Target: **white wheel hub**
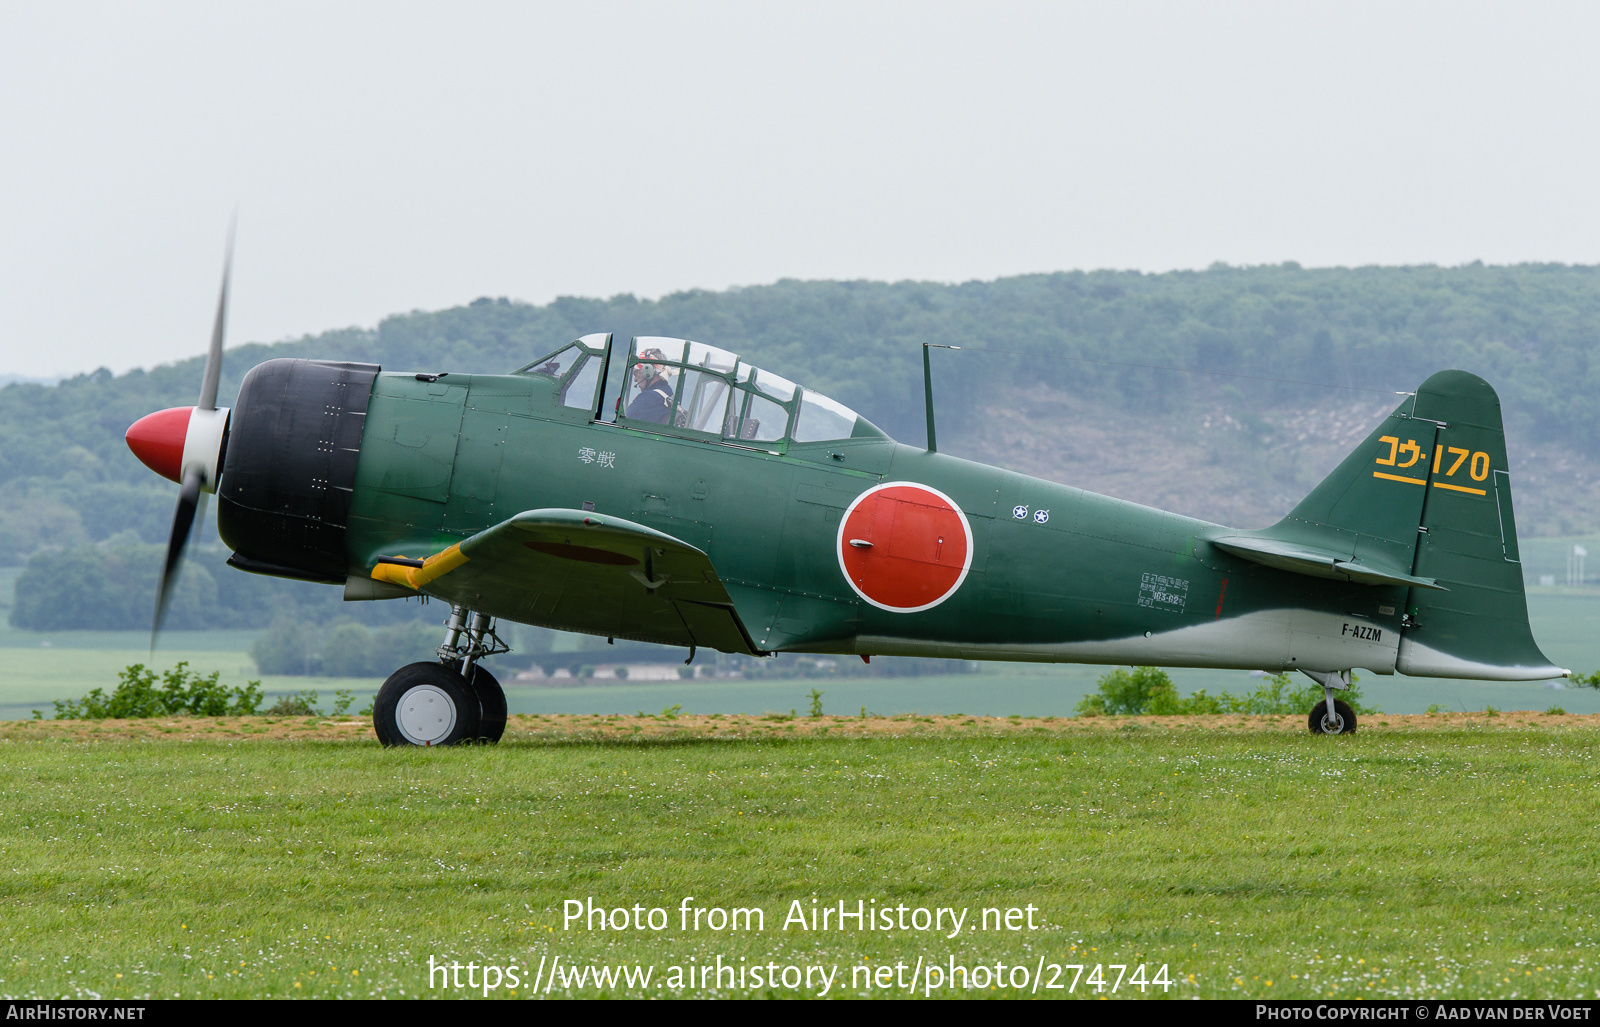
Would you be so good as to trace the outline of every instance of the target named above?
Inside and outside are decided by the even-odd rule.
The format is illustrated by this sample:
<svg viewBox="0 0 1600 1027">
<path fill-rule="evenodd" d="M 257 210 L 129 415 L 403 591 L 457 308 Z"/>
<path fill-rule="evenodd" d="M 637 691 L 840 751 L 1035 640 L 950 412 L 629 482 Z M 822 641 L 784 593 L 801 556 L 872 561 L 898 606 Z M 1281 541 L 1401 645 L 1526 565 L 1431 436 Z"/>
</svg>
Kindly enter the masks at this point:
<svg viewBox="0 0 1600 1027">
<path fill-rule="evenodd" d="M 456 725 L 457 713 L 454 702 L 441 688 L 424 683 L 408 689 L 402 696 L 396 708 L 396 727 L 405 739 L 415 745 L 430 746 L 439 742 L 448 736 Z"/>
</svg>

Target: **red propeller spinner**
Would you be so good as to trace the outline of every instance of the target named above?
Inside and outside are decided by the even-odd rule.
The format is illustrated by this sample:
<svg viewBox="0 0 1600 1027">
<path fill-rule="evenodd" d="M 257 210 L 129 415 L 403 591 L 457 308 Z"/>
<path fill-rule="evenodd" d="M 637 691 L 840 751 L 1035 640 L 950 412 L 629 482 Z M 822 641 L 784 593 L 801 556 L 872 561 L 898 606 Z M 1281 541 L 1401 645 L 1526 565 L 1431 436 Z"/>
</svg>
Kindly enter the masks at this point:
<svg viewBox="0 0 1600 1027">
<path fill-rule="evenodd" d="M 144 416 L 134 423 L 125 433 L 125 440 L 136 457 L 151 470 L 175 482 L 181 481 L 183 459 L 193 406 L 184 406 L 165 409 Z"/>
</svg>

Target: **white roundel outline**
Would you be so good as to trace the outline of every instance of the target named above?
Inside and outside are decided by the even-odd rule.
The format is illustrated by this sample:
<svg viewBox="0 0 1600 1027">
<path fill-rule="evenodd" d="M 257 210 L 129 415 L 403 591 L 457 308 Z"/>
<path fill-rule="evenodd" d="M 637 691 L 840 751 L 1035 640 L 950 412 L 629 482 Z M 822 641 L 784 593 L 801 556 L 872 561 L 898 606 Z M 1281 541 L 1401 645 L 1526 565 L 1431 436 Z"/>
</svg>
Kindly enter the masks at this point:
<svg viewBox="0 0 1600 1027">
<path fill-rule="evenodd" d="M 924 611 L 939 605 L 960 589 L 970 569 L 974 547 L 973 533 L 966 515 L 960 506 L 946 494 L 925 484 L 908 481 L 898 481 L 880 484 L 864 491 L 851 502 L 842 516 L 836 542 L 836 557 L 845 580 L 860 598 L 875 607 L 892 613 L 912 613 Z M 965 534 L 966 546 L 964 562 L 959 576 L 946 592 L 927 604 L 915 607 L 898 607 L 886 605 L 867 595 L 852 579 L 843 559 L 846 544 L 845 529 L 851 515 L 864 500 L 875 493 L 892 488 L 909 488 L 924 491 L 940 499 L 956 513 Z"/>
</svg>

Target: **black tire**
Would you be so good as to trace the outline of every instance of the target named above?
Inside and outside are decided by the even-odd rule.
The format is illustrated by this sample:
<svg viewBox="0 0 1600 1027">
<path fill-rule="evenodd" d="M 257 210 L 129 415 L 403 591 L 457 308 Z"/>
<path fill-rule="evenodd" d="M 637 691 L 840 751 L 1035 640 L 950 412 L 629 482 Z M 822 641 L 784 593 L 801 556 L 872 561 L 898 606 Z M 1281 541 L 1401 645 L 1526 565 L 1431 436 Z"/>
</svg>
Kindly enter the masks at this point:
<svg viewBox="0 0 1600 1027">
<path fill-rule="evenodd" d="M 497 679 L 482 666 L 474 665 L 471 685 L 479 702 L 480 716 L 477 738 L 486 743 L 493 744 L 500 740 L 506 726 L 508 713 L 506 696 Z"/>
<path fill-rule="evenodd" d="M 476 694 L 455 671 L 435 662 L 419 662 L 404 667 L 392 674 L 379 689 L 374 705 L 374 728 L 380 742 L 386 746 L 423 746 L 452 745 L 476 740 L 479 734 L 480 704 Z"/>
<path fill-rule="evenodd" d="M 1324 725 L 1324 717 L 1326 709 L 1326 700 L 1316 704 L 1309 716 L 1309 730 L 1315 734 L 1352 734 L 1356 731 L 1357 723 L 1356 717 L 1350 706 L 1343 701 L 1335 699 L 1334 704 L 1334 713 L 1341 723 L 1336 731 Z"/>
</svg>

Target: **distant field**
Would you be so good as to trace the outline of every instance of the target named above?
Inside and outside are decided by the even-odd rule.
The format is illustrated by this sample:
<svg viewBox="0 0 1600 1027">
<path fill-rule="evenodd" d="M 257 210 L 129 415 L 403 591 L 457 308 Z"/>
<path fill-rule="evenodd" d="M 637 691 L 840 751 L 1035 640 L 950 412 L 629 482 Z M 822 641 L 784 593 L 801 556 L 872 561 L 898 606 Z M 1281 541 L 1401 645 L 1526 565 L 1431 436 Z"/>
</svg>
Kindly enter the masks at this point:
<svg viewBox="0 0 1600 1027">
<path fill-rule="evenodd" d="M 1600 534 L 1570 537 L 1519 539 L 1520 554 L 1526 583 L 1535 587 L 1541 576 L 1548 575 L 1553 577 L 1558 586 L 1564 586 L 1566 580 L 1567 558 L 1575 544 L 1587 549 L 1593 556 L 1593 560 L 1585 565 L 1586 577 L 1589 582 L 1600 580 Z"/>
<path fill-rule="evenodd" d="M 1065 996 L 1173 997 L 1600 997 L 1600 930 L 1594 910 L 1597 718 L 1455 715 L 1376 721 L 1353 738 L 1309 737 L 1294 718 L 867 721 L 764 718 L 518 718 L 500 747 L 382 751 L 356 721 L 207 719 L 122 725 L 14 724 L 0 729 L 0 882 L 6 930 L 0 994 L 9 997 L 433 996 L 466 993 L 429 976 L 429 960 L 534 971 L 565 966 L 550 995 L 816 995 L 823 978 L 802 979 L 802 968 L 835 971 L 831 995 L 905 995 L 915 966 L 930 995 Z M 822 906 L 966 910 L 963 930 L 808 930 L 786 919 Z M 567 900 L 661 912 L 662 930 L 569 930 Z M 797 967 L 792 984 L 685 981 L 683 970 L 721 965 Z M 682 927 L 677 911 L 684 907 L 762 909 L 761 931 Z M 595 985 L 590 966 L 635 972 L 634 982 Z M 970 975 L 964 988 L 927 974 L 955 963 Z M 496 997 L 526 997 L 501 976 Z M 890 986 L 865 985 L 882 966 Z"/>
<path fill-rule="evenodd" d="M 856 713 L 864 705 L 872 713 L 963 713 L 988 715 L 1066 716 L 1108 668 L 1076 665 L 985 664 L 979 674 L 897 678 L 792 679 L 776 681 L 682 681 L 555 688 L 514 685 L 508 666 L 520 666 L 516 653 L 488 665 L 502 674 L 513 713 L 652 713 L 675 704 L 687 712 L 734 714 L 808 709 L 810 688 L 822 688 L 827 713 Z M 25 632 L 0 629 L 0 719 L 23 719 L 39 708 L 51 716 L 51 699 L 75 698 L 94 686 L 113 687 L 118 669 L 136 661 L 165 669 L 180 659 L 205 672 L 220 671 L 227 685 L 260 678 L 267 693 L 278 695 L 305 689 L 318 690 L 326 709 L 335 689 L 351 689 L 357 696 L 351 710 L 366 708 L 382 679 L 344 679 L 257 675 L 248 653 L 255 631 L 166 632 L 152 661 L 147 636 L 139 632 Z M 1362 674 L 1361 686 L 1369 702 L 1391 713 L 1420 713 L 1435 705 L 1451 710 L 1544 710 L 1556 704 L 1573 713 L 1600 713 L 1600 693 L 1587 689 L 1552 690 L 1549 683 L 1484 683 Z M 1528 598 L 1535 635 L 1553 661 L 1582 673 L 1600 668 L 1600 589 L 1532 588 Z M 1177 670 L 1171 672 L 1181 691 L 1251 691 L 1259 682 L 1245 672 Z"/>
</svg>

